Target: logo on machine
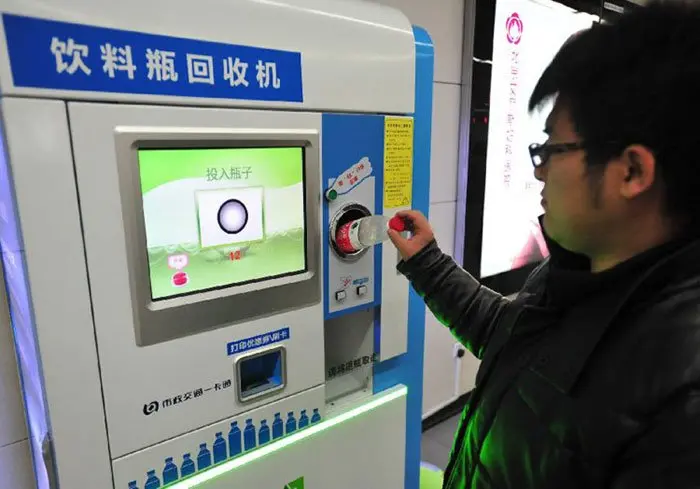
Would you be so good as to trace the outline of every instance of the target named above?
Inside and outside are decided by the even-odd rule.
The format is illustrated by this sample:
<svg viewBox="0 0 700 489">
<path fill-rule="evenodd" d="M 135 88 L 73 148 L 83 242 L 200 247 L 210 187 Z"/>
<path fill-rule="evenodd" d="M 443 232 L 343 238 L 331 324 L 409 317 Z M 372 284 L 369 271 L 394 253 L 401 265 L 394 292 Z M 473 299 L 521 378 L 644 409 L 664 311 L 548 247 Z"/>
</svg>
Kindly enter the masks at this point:
<svg viewBox="0 0 700 489">
<path fill-rule="evenodd" d="M 142 411 L 144 415 L 149 416 L 156 413 L 161 409 L 170 408 L 192 400 L 197 399 L 211 392 L 218 392 L 223 391 L 232 387 L 232 379 L 228 379 L 221 381 L 207 387 L 202 387 L 172 396 L 167 397 L 161 401 L 154 401 L 144 404 Z"/>
<path fill-rule="evenodd" d="M 520 18 L 518 13 L 512 13 L 508 18 L 506 22 L 506 34 L 508 42 L 512 44 L 519 44 L 522 36 L 523 30 L 523 23 Z"/>
<path fill-rule="evenodd" d="M 158 401 L 153 401 L 149 403 L 143 405 L 143 411 L 144 415 L 148 416 L 157 412 L 158 412 L 160 406 Z"/>
</svg>

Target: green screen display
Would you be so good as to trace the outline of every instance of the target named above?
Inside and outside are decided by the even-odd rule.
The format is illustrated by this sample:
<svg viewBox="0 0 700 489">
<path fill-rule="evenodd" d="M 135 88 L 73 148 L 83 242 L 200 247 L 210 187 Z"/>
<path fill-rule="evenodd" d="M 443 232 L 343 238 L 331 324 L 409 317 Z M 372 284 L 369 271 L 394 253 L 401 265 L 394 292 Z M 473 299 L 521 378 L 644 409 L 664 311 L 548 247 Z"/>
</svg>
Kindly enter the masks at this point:
<svg viewBox="0 0 700 489">
<path fill-rule="evenodd" d="M 154 300 L 306 272 L 304 165 L 303 147 L 269 147 L 264 148 L 202 149 L 139 149 L 138 155 L 152 296 Z"/>
</svg>

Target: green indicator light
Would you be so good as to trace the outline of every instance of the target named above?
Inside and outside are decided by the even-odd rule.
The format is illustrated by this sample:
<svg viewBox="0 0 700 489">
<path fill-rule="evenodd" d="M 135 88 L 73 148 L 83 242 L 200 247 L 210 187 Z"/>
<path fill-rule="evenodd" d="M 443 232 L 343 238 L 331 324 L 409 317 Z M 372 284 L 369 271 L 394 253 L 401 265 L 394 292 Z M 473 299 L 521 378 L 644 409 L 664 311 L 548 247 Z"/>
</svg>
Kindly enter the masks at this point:
<svg viewBox="0 0 700 489">
<path fill-rule="evenodd" d="M 338 195 L 336 190 L 332 189 L 331 188 L 328 192 L 327 190 L 326 196 L 329 201 L 332 201 L 336 200 Z"/>
<path fill-rule="evenodd" d="M 296 433 L 258 449 L 183 480 L 167 486 L 168 489 L 190 489 L 218 477 L 229 473 L 243 466 L 305 439 L 373 410 L 390 402 L 407 395 L 407 387 L 404 386 L 388 394 L 377 398 L 342 414 L 316 424 Z"/>
</svg>

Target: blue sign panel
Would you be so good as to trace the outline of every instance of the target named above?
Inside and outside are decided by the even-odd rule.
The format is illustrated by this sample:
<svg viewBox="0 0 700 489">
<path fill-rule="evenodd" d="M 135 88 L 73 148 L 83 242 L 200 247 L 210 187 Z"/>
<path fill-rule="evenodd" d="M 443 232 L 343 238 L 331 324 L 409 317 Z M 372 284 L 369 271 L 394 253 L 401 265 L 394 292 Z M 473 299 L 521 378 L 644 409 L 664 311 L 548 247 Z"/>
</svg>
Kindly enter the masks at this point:
<svg viewBox="0 0 700 489">
<path fill-rule="evenodd" d="M 230 355 L 238 354 L 265 346 L 284 341 L 290 338 L 290 328 L 284 328 L 279 330 L 248 338 L 231 342 L 227 344 L 227 354 Z"/>
<path fill-rule="evenodd" d="M 62 90 L 265 101 L 303 102 L 301 53 L 164 36 L 3 14 L 3 20 L 14 86 Z"/>
</svg>

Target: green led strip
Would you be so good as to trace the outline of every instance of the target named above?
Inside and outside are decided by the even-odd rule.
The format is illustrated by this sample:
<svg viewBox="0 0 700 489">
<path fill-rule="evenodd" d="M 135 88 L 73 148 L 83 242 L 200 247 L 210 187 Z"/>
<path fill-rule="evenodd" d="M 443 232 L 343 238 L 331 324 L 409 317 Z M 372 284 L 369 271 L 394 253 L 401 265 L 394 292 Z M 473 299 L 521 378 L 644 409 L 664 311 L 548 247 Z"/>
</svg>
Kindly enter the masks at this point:
<svg viewBox="0 0 700 489">
<path fill-rule="evenodd" d="M 325 431 L 339 424 L 364 414 L 399 398 L 407 395 L 407 387 L 404 386 L 386 395 L 382 396 L 342 414 L 318 423 L 256 450 L 219 465 L 181 481 L 165 486 L 169 489 L 189 489 L 223 475 L 293 444 Z"/>
</svg>

